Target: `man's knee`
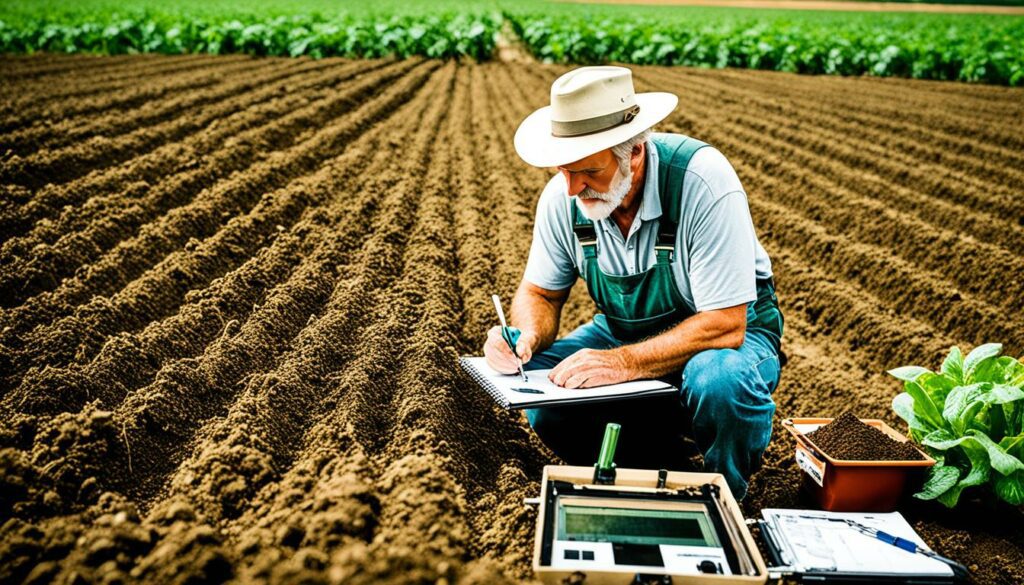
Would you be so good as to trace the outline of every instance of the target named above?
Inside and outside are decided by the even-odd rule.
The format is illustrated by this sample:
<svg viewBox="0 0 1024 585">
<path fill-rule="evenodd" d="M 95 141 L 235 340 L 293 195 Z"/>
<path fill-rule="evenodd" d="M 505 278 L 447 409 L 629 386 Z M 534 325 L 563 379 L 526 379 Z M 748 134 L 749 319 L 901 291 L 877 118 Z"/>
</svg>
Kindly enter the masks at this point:
<svg viewBox="0 0 1024 585">
<path fill-rule="evenodd" d="M 684 392 L 689 393 L 688 400 L 708 400 L 717 401 L 735 396 L 738 389 L 749 383 L 754 370 L 740 352 L 732 349 L 714 349 L 700 352 L 690 359 L 683 371 L 682 385 Z"/>
<path fill-rule="evenodd" d="M 761 425 L 769 424 L 775 409 L 768 383 L 762 378 L 755 365 L 740 352 L 732 349 L 716 349 L 701 352 L 694 356 L 684 368 L 681 387 L 683 402 L 697 419 L 719 421 L 715 424 L 755 423 Z"/>
</svg>

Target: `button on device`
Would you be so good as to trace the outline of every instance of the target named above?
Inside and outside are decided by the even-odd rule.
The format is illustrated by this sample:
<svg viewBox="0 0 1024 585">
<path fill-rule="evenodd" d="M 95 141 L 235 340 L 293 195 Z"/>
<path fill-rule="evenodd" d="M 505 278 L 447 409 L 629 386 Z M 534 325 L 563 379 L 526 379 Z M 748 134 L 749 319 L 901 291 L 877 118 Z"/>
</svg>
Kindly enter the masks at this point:
<svg viewBox="0 0 1024 585">
<path fill-rule="evenodd" d="M 583 550 L 582 553 L 582 560 L 594 560 L 595 556 L 594 551 L 587 550 Z"/>
<path fill-rule="evenodd" d="M 572 550 L 566 549 L 564 552 L 564 558 L 567 560 L 579 560 L 580 556 L 580 551 L 576 550 Z M 590 551 L 585 551 L 588 552 Z M 592 557 L 592 552 L 591 555 Z"/>
<path fill-rule="evenodd" d="M 698 565 L 698 569 L 701 573 L 712 574 L 716 574 L 720 572 L 714 561 L 710 560 L 702 560 Z"/>
</svg>

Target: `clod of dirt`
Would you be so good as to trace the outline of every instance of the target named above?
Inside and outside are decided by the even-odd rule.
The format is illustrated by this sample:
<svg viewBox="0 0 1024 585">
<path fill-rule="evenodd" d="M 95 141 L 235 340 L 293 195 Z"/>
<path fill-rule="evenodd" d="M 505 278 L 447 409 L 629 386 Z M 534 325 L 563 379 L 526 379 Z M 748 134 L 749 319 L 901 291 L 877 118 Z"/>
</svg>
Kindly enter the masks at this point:
<svg viewBox="0 0 1024 585">
<path fill-rule="evenodd" d="M 828 424 L 806 435 L 812 441 L 828 455 L 838 460 L 874 460 L 891 461 L 922 460 L 922 455 L 908 442 L 898 442 L 881 431 L 862 422 L 850 412 L 846 412 Z"/>
</svg>

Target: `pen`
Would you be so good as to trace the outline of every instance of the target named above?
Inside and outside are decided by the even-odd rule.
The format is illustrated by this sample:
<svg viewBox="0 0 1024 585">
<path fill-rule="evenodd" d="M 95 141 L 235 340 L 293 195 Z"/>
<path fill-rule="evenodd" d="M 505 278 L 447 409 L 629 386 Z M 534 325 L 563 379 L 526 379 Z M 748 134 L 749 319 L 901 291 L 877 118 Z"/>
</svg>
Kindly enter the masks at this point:
<svg viewBox="0 0 1024 585">
<path fill-rule="evenodd" d="M 957 576 L 965 576 L 969 573 L 967 568 L 953 560 L 921 547 L 912 541 L 860 523 L 850 519 L 842 518 L 829 518 L 814 516 L 807 516 L 801 515 L 800 518 L 825 520 L 843 523 L 860 533 L 914 554 L 919 554 L 943 563 L 949 566 Z"/>
<path fill-rule="evenodd" d="M 505 340 L 517 361 L 518 372 L 525 383 L 529 381 L 523 369 L 522 362 L 517 353 L 515 347 L 509 334 L 504 313 L 502 308 L 500 299 L 498 295 L 494 294 L 492 298 L 502 329 L 502 337 Z"/>
<path fill-rule="evenodd" d="M 852 520 L 845 520 L 850 527 L 867 536 L 872 537 L 886 543 L 911 553 L 920 554 L 946 564 L 952 568 L 955 572 L 961 572 L 966 573 L 967 569 L 962 565 L 953 560 L 921 547 L 912 541 L 859 523 Z"/>
</svg>

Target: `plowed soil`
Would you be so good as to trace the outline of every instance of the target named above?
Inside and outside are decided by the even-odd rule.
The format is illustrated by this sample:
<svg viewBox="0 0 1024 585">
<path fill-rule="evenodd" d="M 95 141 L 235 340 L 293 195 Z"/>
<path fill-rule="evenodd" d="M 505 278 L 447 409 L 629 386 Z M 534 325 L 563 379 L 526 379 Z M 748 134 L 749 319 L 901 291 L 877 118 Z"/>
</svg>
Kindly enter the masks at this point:
<svg viewBox="0 0 1024 585">
<path fill-rule="evenodd" d="M 499 410 L 456 367 L 457 355 L 477 353 L 494 318 L 490 292 L 510 299 L 525 266 L 536 198 L 550 175 L 520 162 L 511 143 L 517 123 L 546 100 L 559 67 L 526 64 L 212 58 L 40 56 L 0 60 L 0 582 L 204 582 L 496 582 L 529 580 L 534 513 L 521 502 L 536 493 L 542 466 L 555 460 L 518 415 Z M 638 91 L 675 91 L 682 105 L 659 129 L 691 134 L 722 149 L 744 181 L 756 227 L 774 263 L 787 329 L 783 347 L 790 358 L 775 396 L 779 416 L 835 416 L 847 410 L 903 428 L 889 407 L 900 386 L 883 371 L 910 362 L 935 368 L 950 345 L 1002 341 L 1008 354 L 1024 355 L 1024 90 L 943 83 L 636 67 Z M 1024 583 L 1024 513 L 970 497 L 956 512 L 910 499 L 900 508 L 934 548 L 971 566 L 979 583 Z M 777 432 L 743 506 L 750 517 L 766 506 L 806 506 L 790 438 Z M 581 283 L 575 288 L 561 325 L 564 333 L 590 318 L 593 308 Z"/>
</svg>

